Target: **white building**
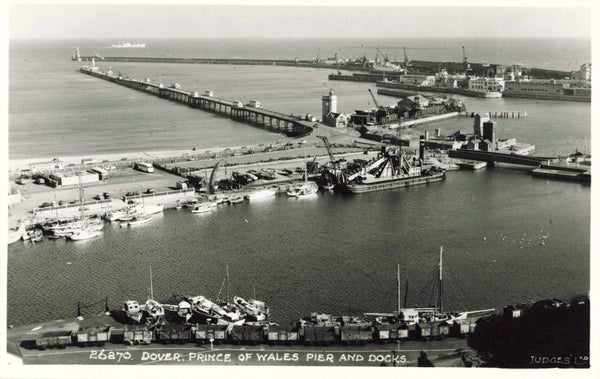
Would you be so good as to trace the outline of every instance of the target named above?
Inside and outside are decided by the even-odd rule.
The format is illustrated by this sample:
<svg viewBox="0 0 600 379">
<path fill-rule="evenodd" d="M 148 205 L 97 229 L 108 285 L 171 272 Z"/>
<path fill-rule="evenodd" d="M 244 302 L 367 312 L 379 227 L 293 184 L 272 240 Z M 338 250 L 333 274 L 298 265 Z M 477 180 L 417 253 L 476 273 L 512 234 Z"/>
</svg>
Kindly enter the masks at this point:
<svg viewBox="0 0 600 379">
<path fill-rule="evenodd" d="M 468 79 L 468 88 L 469 90 L 485 92 L 500 92 L 504 91 L 505 86 L 505 82 L 503 78 L 487 77 L 474 77 Z"/>
<path fill-rule="evenodd" d="M 435 76 L 428 75 L 410 74 L 406 74 L 408 75 L 403 75 L 399 77 L 398 82 L 404 84 L 414 85 L 427 86 L 434 86 L 436 78 Z"/>
</svg>

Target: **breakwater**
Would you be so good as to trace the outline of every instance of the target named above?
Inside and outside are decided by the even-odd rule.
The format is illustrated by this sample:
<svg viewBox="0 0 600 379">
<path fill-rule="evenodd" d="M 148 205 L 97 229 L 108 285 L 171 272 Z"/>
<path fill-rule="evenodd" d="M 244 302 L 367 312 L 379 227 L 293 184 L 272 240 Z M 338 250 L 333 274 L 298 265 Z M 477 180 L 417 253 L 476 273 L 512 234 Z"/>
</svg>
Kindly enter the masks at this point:
<svg viewBox="0 0 600 379">
<path fill-rule="evenodd" d="M 245 122 L 271 131 L 285 134 L 291 137 L 302 137 L 311 133 L 313 123 L 303 120 L 299 117 L 261 108 L 257 101 L 254 105 L 246 105 L 238 101 L 215 98 L 211 91 L 207 91 L 202 95 L 195 91 L 185 91 L 175 84 L 172 88 L 166 88 L 160 83 L 154 83 L 149 79 L 141 80 L 120 75 L 116 75 L 111 72 L 101 72 L 98 67 L 94 66 L 84 66 L 78 71 L 82 73 L 102 79 L 166 99 L 178 102 L 193 107 L 227 116 L 236 121 Z"/>
<path fill-rule="evenodd" d="M 133 57 L 103 56 L 97 55 L 83 56 L 75 54 L 71 59 L 75 61 L 90 61 L 123 62 L 154 63 L 208 64 L 247 65 L 259 65 L 290 66 L 312 68 L 334 68 L 340 70 L 367 72 L 380 77 L 384 76 L 392 77 L 401 73 L 379 70 L 371 65 L 359 60 L 343 61 L 310 59 L 306 60 L 296 59 L 258 59 L 236 58 L 196 58 L 174 57 Z M 464 73 L 464 62 L 447 62 L 412 60 L 409 67 L 409 73 L 416 74 L 434 75 L 443 67 L 451 74 Z M 522 67 L 523 74 L 538 79 L 561 79 L 572 74 L 567 71 Z M 472 75 L 484 76 L 495 75 L 502 72 L 512 65 L 478 63 L 469 63 Z M 403 64 L 399 62 L 392 62 L 401 65 Z"/>
<path fill-rule="evenodd" d="M 82 56 L 78 58 L 74 57 L 73 60 L 80 61 L 88 61 L 121 62 L 146 63 L 166 63 L 189 64 L 214 64 L 239 65 L 287 66 L 309 68 L 339 68 L 338 64 L 319 62 L 312 60 L 300 60 L 294 59 L 290 60 L 282 59 L 253 59 L 231 58 L 194 58 L 172 57 L 122 57 Z M 358 65 L 344 68 L 345 69 L 356 71 L 369 71 L 369 67 L 363 67 Z"/>
</svg>

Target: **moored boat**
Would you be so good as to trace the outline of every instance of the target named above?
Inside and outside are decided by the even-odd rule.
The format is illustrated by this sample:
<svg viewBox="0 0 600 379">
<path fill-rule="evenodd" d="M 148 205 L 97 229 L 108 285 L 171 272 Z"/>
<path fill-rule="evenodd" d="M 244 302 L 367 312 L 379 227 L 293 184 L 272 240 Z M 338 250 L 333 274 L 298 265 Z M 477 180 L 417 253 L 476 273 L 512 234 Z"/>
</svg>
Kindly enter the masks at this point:
<svg viewBox="0 0 600 379">
<path fill-rule="evenodd" d="M 237 306 L 250 317 L 257 321 L 263 321 L 267 319 L 268 315 L 268 309 L 266 307 L 264 302 L 252 299 L 248 301 L 238 296 L 233 296 L 233 303 Z"/>
<path fill-rule="evenodd" d="M 7 237 L 8 246 L 9 245 L 20 240 L 25 232 L 24 224 L 20 224 L 18 228 L 15 230 L 9 230 Z"/>
<path fill-rule="evenodd" d="M 448 312 L 443 310 L 443 287 L 442 283 L 443 273 L 443 247 L 440 247 L 438 270 L 436 273 L 435 306 L 428 308 L 401 308 L 400 269 L 398 265 L 397 282 L 397 301 L 398 307 L 396 313 L 365 313 L 366 316 L 376 316 L 377 323 L 383 323 L 386 319 L 395 322 L 404 323 L 408 325 L 413 325 L 425 322 L 444 321 L 450 325 L 459 320 L 463 320 L 472 317 L 482 317 L 487 316 L 495 312 L 495 309 L 489 309 L 459 312 Z"/>
<path fill-rule="evenodd" d="M 308 182 L 308 169 L 306 157 L 306 149 L 305 151 L 305 157 L 304 182 L 300 185 L 289 188 L 286 192 L 289 197 L 293 197 L 300 198 L 312 196 L 316 195 L 318 191 L 318 185 L 313 182 Z"/>
<path fill-rule="evenodd" d="M 136 215 L 132 220 L 128 221 L 127 220 L 127 225 L 130 226 L 137 226 L 149 223 L 153 219 L 152 216 L 146 215 Z"/>
<path fill-rule="evenodd" d="M 122 221 L 121 218 L 126 216 L 127 215 L 127 211 L 123 210 L 119 210 L 117 211 L 109 212 L 105 215 L 105 219 L 108 221 L 112 222 L 113 221 Z"/>
<path fill-rule="evenodd" d="M 30 230 L 27 232 L 29 238 L 28 238 L 32 243 L 39 242 L 43 239 L 43 230 L 39 228 L 35 228 Z"/>
<path fill-rule="evenodd" d="M 154 300 L 153 293 L 152 269 L 150 266 L 150 296 L 144 305 L 145 317 L 145 323 L 148 325 L 155 325 L 163 319 L 165 315 L 165 311 L 162 305 L 158 301 Z"/>
<path fill-rule="evenodd" d="M 244 197 L 242 196 L 233 196 L 228 199 L 228 202 L 231 204 L 238 204 L 243 202 L 244 201 Z"/>
<path fill-rule="evenodd" d="M 423 184 L 427 184 L 443 180 L 445 177 L 445 170 L 436 168 L 431 168 L 424 171 L 422 162 L 414 165 L 407 159 L 401 150 L 397 153 L 392 152 L 384 149 L 378 159 L 373 163 L 367 166 L 360 171 L 348 177 L 345 189 L 352 193 L 360 193 L 406 187 Z"/>
<path fill-rule="evenodd" d="M 458 162 L 456 163 L 460 168 L 474 170 L 478 170 L 483 168 L 487 166 L 487 162 L 481 161 L 461 161 L 463 162 Z"/>
<path fill-rule="evenodd" d="M 272 197 L 276 195 L 276 189 L 272 188 L 266 188 L 257 190 L 251 192 L 245 196 L 249 201 Z"/>
<path fill-rule="evenodd" d="M 216 207 L 217 203 L 212 201 L 208 201 L 206 202 L 202 202 L 195 204 L 191 211 L 193 213 L 205 213 L 210 211 Z"/>
<path fill-rule="evenodd" d="M 85 240 L 89 239 L 94 238 L 100 235 L 101 232 L 96 230 L 90 229 L 85 229 L 85 228 L 68 236 L 68 238 L 74 241 Z"/>
</svg>

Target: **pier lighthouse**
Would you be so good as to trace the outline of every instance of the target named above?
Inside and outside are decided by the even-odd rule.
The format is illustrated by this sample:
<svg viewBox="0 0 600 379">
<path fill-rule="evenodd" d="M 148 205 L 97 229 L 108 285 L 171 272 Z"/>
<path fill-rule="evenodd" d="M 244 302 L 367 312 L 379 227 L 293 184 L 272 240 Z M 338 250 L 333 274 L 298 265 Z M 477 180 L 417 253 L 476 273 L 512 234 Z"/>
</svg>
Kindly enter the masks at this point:
<svg viewBox="0 0 600 379">
<path fill-rule="evenodd" d="M 330 90 L 329 94 L 322 97 L 322 119 L 325 120 L 327 115 L 331 113 L 337 113 L 337 97 L 334 93 L 333 89 L 330 89 Z"/>
</svg>

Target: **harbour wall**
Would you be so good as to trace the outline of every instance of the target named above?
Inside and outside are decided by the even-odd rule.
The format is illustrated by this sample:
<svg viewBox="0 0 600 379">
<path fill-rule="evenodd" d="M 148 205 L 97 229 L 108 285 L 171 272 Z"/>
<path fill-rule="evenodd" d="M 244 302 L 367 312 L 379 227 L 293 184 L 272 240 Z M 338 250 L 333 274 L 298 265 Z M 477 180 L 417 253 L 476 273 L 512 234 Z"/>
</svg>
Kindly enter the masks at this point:
<svg viewBox="0 0 600 379">
<path fill-rule="evenodd" d="M 587 97 L 566 95 L 558 95 L 527 93 L 528 94 L 522 93 L 514 93 L 503 91 L 503 97 L 510 98 L 524 98 L 546 100 L 571 101 L 582 102 L 591 102 L 591 97 Z"/>
<path fill-rule="evenodd" d="M 377 70 L 367 65 L 359 63 L 351 64 L 341 61 L 300 60 L 296 59 L 256 59 L 234 58 L 194 58 L 172 57 L 120 57 L 82 56 L 78 59 L 75 55 L 72 60 L 88 61 L 97 60 L 95 61 L 118 62 L 159 63 L 202 64 L 254 65 L 284 66 L 313 68 L 323 68 L 363 72 L 372 72 L 380 78 L 384 76 L 390 77 L 397 74 Z M 464 62 L 447 62 L 411 60 L 410 65 L 410 74 L 429 74 L 433 75 L 439 71 L 440 66 L 445 68 L 450 74 L 464 72 Z M 523 73 L 537 79 L 561 79 L 572 74 L 566 71 L 554 70 L 539 68 L 524 68 Z M 495 67 L 494 72 L 511 66 L 496 64 L 470 63 L 471 69 L 478 76 L 489 72 L 491 67 Z"/>
</svg>

